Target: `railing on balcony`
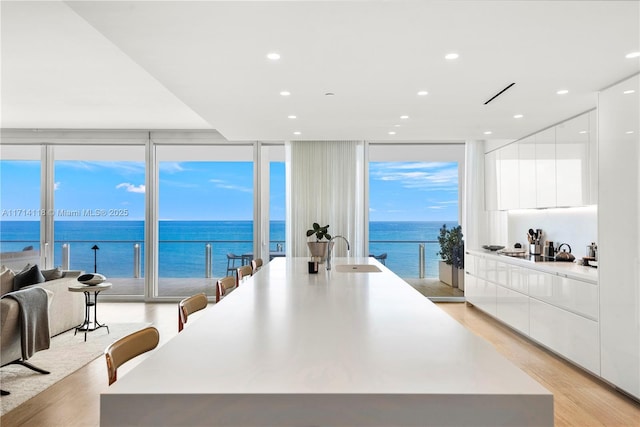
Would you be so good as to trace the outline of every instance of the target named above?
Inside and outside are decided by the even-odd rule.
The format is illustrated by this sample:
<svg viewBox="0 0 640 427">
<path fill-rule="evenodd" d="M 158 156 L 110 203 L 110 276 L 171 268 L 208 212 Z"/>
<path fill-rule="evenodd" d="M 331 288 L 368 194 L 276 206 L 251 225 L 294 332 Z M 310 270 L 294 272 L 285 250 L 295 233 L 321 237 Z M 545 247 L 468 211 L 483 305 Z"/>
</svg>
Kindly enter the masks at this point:
<svg viewBox="0 0 640 427">
<path fill-rule="evenodd" d="M 82 270 L 89 272 L 97 271 L 111 278 L 142 278 L 144 270 L 144 245 L 142 241 L 129 240 L 107 241 L 87 241 L 75 240 L 54 244 L 54 265 L 67 269 Z M 226 275 L 228 252 L 240 256 L 252 253 L 253 242 L 248 240 L 186 241 L 164 240 L 159 242 L 159 277 L 184 278 L 203 278 L 220 277 Z M 412 278 L 438 277 L 438 242 L 431 240 L 371 240 L 368 251 L 374 255 L 386 254 L 385 265 L 401 277 Z M 3 248 L 14 248 L 32 245 L 37 248 L 40 242 L 26 241 L 3 242 Z M 282 253 L 284 249 L 284 240 L 270 241 L 270 250 L 274 253 Z M 98 250 L 91 249 L 95 245 L 99 246 Z"/>
</svg>

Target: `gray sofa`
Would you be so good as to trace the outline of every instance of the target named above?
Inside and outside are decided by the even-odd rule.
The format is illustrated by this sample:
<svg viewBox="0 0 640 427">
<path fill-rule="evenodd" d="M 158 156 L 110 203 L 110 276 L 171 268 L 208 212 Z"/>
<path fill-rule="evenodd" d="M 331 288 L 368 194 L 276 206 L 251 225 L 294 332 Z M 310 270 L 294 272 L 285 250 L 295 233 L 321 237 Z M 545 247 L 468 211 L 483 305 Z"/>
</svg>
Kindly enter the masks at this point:
<svg viewBox="0 0 640 427">
<path fill-rule="evenodd" d="M 53 336 L 61 333 L 81 324 L 84 319 L 84 294 L 76 292 L 72 292 L 68 291 L 68 286 L 78 284 L 77 279 L 84 271 L 64 271 L 62 278 L 50 280 L 45 282 L 27 286 L 25 288 L 37 286 L 52 292 L 53 294 L 50 304 L 49 313 L 49 319 L 50 335 Z M 18 304 L 13 300 L 5 298 L 0 299 L 0 327 L 3 331 L 7 328 L 11 328 L 9 314 L 16 308 L 11 305 Z M 11 273 L 2 272 L 2 279 L 0 295 L 2 295 L 13 290 L 13 282 L 11 279 Z M 14 324 L 13 327 L 19 327 Z"/>
</svg>

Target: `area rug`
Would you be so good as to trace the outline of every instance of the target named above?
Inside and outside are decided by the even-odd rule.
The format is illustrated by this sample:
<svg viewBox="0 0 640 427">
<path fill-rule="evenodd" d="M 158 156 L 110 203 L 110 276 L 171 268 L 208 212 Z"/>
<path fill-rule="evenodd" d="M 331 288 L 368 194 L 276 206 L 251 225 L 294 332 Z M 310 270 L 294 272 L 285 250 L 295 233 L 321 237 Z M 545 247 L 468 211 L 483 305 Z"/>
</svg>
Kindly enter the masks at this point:
<svg viewBox="0 0 640 427">
<path fill-rule="evenodd" d="M 50 349 L 35 353 L 28 361 L 34 365 L 52 372 L 46 375 L 41 374 L 19 365 L 8 365 L 0 368 L 0 385 L 2 389 L 10 391 L 10 395 L 0 397 L 0 417 L 6 413 L 87 364 L 103 354 L 106 347 L 116 340 L 128 334 L 145 327 L 148 323 L 108 323 L 110 334 L 105 327 L 88 333 L 86 343 L 84 339 L 84 333 L 79 332 L 74 336 L 73 330 L 64 333 L 52 338 Z"/>
</svg>

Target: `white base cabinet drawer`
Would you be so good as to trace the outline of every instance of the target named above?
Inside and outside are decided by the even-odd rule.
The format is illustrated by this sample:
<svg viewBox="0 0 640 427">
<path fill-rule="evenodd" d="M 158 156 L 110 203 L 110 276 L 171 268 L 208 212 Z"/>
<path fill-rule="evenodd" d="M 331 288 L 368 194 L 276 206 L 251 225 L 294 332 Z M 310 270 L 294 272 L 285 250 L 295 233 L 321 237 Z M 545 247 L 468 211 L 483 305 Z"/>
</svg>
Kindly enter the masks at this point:
<svg viewBox="0 0 640 427">
<path fill-rule="evenodd" d="M 599 328 L 597 322 L 531 298 L 529 302 L 530 322 L 530 337 L 579 365 L 596 374 L 600 374 Z"/>
<path fill-rule="evenodd" d="M 513 328 L 527 335 L 529 334 L 529 297 L 520 293 L 498 285 L 497 288 L 496 317 Z"/>
<path fill-rule="evenodd" d="M 599 320 L 598 295 L 598 286 L 594 284 L 559 276 L 555 276 L 543 273 L 538 273 L 529 276 L 535 278 L 529 282 L 529 295 L 534 298 L 541 300 L 558 307 L 563 308 L 585 317 L 595 320 Z"/>
<path fill-rule="evenodd" d="M 496 285 L 478 277 L 467 274 L 465 277 L 465 296 L 466 300 L 492 316 L 496 317 Z"/>
</svg>

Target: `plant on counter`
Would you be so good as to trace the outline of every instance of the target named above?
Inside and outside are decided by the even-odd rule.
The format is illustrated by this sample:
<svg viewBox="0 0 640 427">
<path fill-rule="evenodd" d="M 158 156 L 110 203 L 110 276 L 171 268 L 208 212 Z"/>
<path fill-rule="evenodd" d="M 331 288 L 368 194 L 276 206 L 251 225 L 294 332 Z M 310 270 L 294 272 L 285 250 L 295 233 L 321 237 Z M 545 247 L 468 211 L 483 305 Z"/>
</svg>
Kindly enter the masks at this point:
<svg viewBox="0 0 640 427">
<path fill-rule="evenodd" d="M 312 236 L 314 233 L 316 237 L 316 241 L 320 241 L 324 238 L 328 239 L 326 240 L 331 240 L 331 236 L 328 232 L 329 225 L 322 226 L 322 227 L 317 223 L 313 223 L 312 227 L 314 228 L 307 230 L 306 235 L 308 237 Z"/>
<path fill-rule="evenodd" d="M 325 260 L 328 253 L 328 245 L 334 242 L 330 242 L 332 237 L 328 232 L 329 225 L 321 226 L 317 223 L 313 223 L 312 229 L 307 230 L 306 235 L 308 237 L 315 235 L 315 241 L 308 241 L 307 245 L 314 261 L 321 262 Z M 326 238 L 326 242 L 322 240 Z"/>
</svg>

